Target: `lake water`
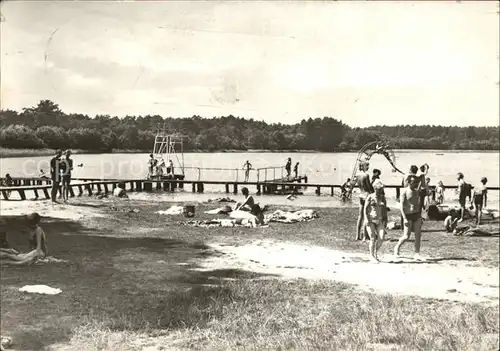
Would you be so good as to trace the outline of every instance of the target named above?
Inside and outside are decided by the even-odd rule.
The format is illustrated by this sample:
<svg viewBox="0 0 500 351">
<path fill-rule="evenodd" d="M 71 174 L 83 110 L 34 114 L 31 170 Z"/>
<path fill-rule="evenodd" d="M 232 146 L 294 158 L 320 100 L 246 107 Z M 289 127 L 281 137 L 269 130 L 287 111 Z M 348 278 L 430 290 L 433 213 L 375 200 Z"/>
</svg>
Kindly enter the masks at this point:
<svg viewBox="0 0 500 351">
<path fill-rule="evenodd" d="M 275 167 L 284 166 L 287 158 L 291 156 L 293 165 L 299 161 L 299 174 L 307 174 L 309 183 L 341 184 L 352 174 L 357 153 L 261 153 L 246 152 L 242 153 L 184 153 L 184 160 L 186 179 L 217 180 L 244 180 L 243 164 L 248 159 L 254 168 Z M 456 185 L 456 172 L 464 172 L 466 181 L 472 184 L 477 184 L 482 176 L 488 177 L 488 186 L 499 186 L 499 175 L 500 161 L 498 152 L 466 152 L 419 150 L 394 150 L 397 157 L 396 164 L 405 173 L 413 163 L 418 166 L 424 163 L 430 164 L 429 177 L 433 186 L 440 180 L 446 185 Z M 76 178 L 108 178 L 129 179 L 146 177 L 148 168 L 148 154 L 83 154 L 73 156 L 75 165 L 83 163 L 83 168 L 76 167 L 72 175 Z M 50 157 L 0 158 L 0 165 L 2 176 L 9 172 L 11 176 L 38 176 L 40 168 L 48 172 Z M 392 168 L 382 155 L 374 155 L 370 162 L 370 169 L 379 168 L 382 172 L 382 180 L 386 185 L 400 184 L 402 177 L 398 172 L 392 172 Z M 258 176 L 256 170 L 251 171 L 249 180 L 254 181 L 281 177 L 281 169 L 262 171 Z M 339 201 L 328 196 L 316 198 L 313 188 L 308 188 L 306 194 L 314 195 L 306 202 L 317 205 L 324 205 Z M 181 200 L 193 197 L 188 187 L 186 194 L 173 195 L 163 194 L 162 197 Z M 224 185 L 205 187 L 206 192 L 224 192 Z M 450 189 L 447 193 L 448 201 L 456 198 L 454 191 Z M 490 191 L 490 200 L 498 200 L 498 192 Z M 200 170 L 196 168 L 223 168 L 231 170 Z M 388 195 L 394 198 L 395 192 L 388 189 Z M 147 197 L 151 195 L 138 194 L 134 196 Z M 174 160 L 174 166 L 178 167 L 178 160 Z M 325 189 L 325 195 L 330 192 Z M 211 197 L 207 194 L 201 197 Z M 250 187 L 251 192 L 256 191 Z"/>
</svg>

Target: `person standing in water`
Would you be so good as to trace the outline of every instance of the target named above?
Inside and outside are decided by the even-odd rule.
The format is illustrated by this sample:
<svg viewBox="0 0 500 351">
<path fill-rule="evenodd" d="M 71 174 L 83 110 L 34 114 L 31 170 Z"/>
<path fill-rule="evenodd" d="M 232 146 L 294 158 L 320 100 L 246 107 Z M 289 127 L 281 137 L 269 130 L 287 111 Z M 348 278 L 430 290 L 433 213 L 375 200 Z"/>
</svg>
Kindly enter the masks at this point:
<svg viewBox="0 0 500 351">
<path fill-rule="evenodd" d="M 248 182 L 249 178 L 249 173 L 252 168 L 252 166 L 249 162 L 249 160 L 248 160 L 244 163 L 243 168 L 244 172 L 245 170 L 245 182 Z"/>
<path fill-rule="evenodd" d="M 356 240 L 361 240 L 366 239 L 367 233 L 363 228 L 364 220 L 364 213 L 365 201 L 368 195 L 374 191 L 371 184 L 369 175 L 367 172 L 369 168 L 369 164 L 366 160 L 359 163 L 359 171 L 356 178 L 357 185 L 360 191 L 359 200 L 359 212 L 356 231 Z M 361 233 L 363 229 L 363 233 Z"/>
<path fill-rule="evenodd" d="M 400 208 L 403 219 L 403 224 L 404 232 L 394 249 L 394 254 L 397 258 L 400 252 L 400 248 L 402 244 L 409 240 L 411 233 L 413 232 L 415 236 L 415 259 L 420 260 L 421 228 L 422 223 L 421 214 L 421 209 L 420 194 L 418 189 L 419 185 L 419 180 L 415 175 L 410 175 L 407 180 L 408 185 L 402 192 L 400 198 Z"/>
</svg>

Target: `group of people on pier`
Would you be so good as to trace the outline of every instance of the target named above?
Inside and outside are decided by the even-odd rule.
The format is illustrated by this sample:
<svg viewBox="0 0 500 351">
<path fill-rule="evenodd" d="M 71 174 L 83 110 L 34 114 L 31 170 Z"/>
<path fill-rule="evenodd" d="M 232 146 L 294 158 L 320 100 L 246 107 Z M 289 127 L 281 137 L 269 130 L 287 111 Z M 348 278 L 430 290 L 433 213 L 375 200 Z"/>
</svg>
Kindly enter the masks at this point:
<svg viewBox="0 0 500 351">
<path fill-rule="evenodd" d="M 174 177 L 174 164 L 171 158 L 168 162 L 168 167 L 163 159 L 159 160 L 155 158 L 153 154 L 150 154 L 150 158 L 148 161 L 148 178 L 161 177 L 165 175 L 168 177 Z"/>
</svg>

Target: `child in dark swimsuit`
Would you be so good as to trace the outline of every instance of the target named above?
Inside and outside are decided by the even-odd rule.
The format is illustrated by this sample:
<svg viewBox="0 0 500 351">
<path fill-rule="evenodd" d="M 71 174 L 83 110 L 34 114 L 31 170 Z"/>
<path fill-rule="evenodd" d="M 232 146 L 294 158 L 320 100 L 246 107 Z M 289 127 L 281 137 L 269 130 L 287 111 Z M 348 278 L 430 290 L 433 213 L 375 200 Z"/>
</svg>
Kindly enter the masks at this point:
<svg viewBox="0 0 500 351">
<path fill-rule="evenodd" d="M 481 184 L 473 189 L 473 202 L 475 210 L 476 224 L 476 225 L 480 225 L 482 214 L 483 205 L 486 206 L 487 202 L 487 190 L 486 186 L 487 182 L 488 181 L 486 177 L 482 177 L 484 178 L 481 178 Z"/>
</svg>

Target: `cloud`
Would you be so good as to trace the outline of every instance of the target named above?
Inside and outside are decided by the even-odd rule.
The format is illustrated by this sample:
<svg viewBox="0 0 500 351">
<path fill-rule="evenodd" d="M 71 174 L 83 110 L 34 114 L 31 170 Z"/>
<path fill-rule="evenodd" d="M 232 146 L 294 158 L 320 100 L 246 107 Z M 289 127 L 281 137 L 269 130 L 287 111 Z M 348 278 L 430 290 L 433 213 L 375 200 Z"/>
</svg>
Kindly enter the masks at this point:
<svg viewBox="0 0 500 351">
<path fill-rule="evenodd" d="M 114 115 L 157 113 L 179 116 L 203 115 L 208 116 L 230 114 L 289 123 L 311 116 L 335 116 L 352 125 L 364 125 L 372 123 L 402 123 L 402 117 L 424 124 L 439 121 L 444 124 L 498 124 L 498 18 L 495 3 L 348 3 L 302 2 L 288 3 L 154 2 L 150 3 L 132 2 L 3 2 L 1 6 L 6 21 L 2 23 L 1 40 L 2 107 L 18 109 L 35 104 L 38 99 L 52 98 L 66 111 L 92 114 L 103 113 Z"/>
</svg>

